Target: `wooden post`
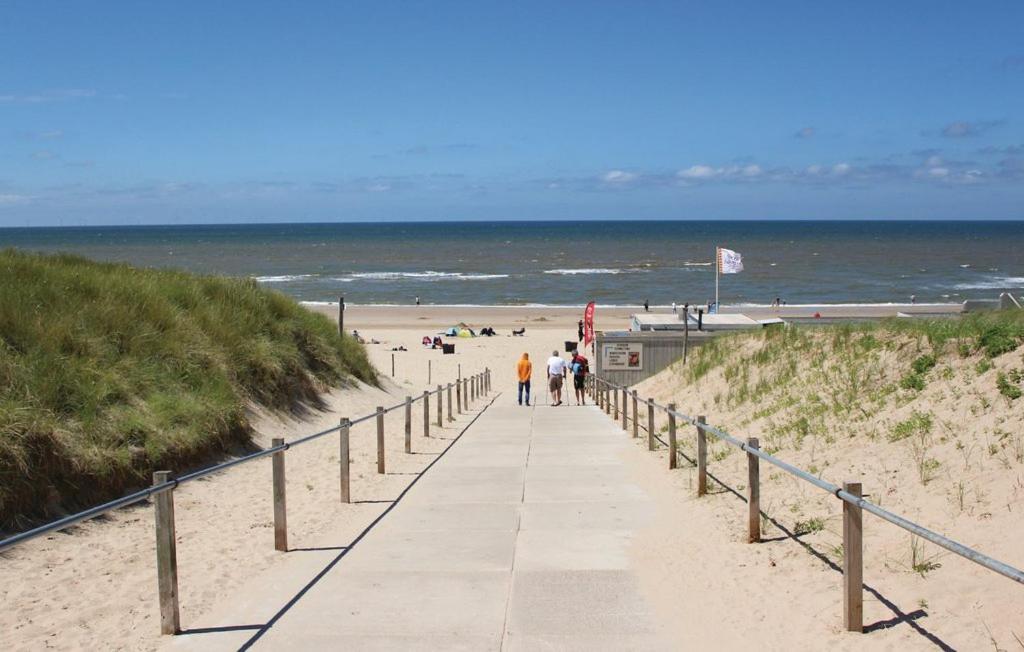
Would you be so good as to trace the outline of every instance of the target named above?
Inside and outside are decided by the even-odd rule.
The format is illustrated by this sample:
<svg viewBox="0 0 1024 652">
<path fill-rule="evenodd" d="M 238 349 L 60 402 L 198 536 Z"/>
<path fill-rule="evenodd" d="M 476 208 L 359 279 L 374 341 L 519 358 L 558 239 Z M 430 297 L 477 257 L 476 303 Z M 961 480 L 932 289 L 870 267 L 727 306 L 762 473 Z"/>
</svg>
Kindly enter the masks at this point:
<svg viewBox="0 0 1024 652">
<path fill-rule="evenodd" d="M 632 402 L 633 424 L 633 438 L 638 438 L 639 430 L 638 394 L 636 390 L 632 390 Z"/>
<path fill-rule="evenodd" d="M 707 492 L 707 443 L 705 431 L 697 425 L 697 447 L 698 469 L 698 483 L 697 496 L 704 496 Z M 706 420 L 704 416 L 698 416 L 697 419 L 698 424 L 705 424 Z"/>
<path fill-rule="evenodd" d="M 452 389 L 452 383 L 447 383 L 447 418 L 449 422 L 455 421 L 454 420 L 452 408 L 452 400 L 453 396 Z"/>
<path fill-rule="evenodd" d="M 470 396 L 475 403 L 478 397 L 478 382 L 477 384 L 478 376 L 474 375 L 470 377 Z"/>
<path fill-rule="evenodd" d="M 386 473 L 385 464 L 385 446 L 384 423 L 384 407 L 378 406 L 376 410 L 377 440 L 377 473 L 382 474 Z"/>
<path fill-rule="evenodd" d="M 424 390 L 423 395 L 423 433 L 424 437 L 429 437 L 430 423 L 430 396 L 428 391 Z"/>
<path fill-rule="evenodd" d="M 760 523 L 759 457 L 747 451 L 748 469 L 748 488 L 747 492 L 748 504 L 748 543 L 759 542 L 761 538 Z M 759 449 L 759 438 L 747 438 L 748 449 Z"/>
<path fill-rule="evenodd" d="M 628 404 L 628 390 L 624 388 L 622 390 L 622 428 L 625 432 L 628 428 L 627 424 L 628 414 L 629 411 L 627 406 Z M 635 418 L 635 412 L 634 415 Z"/>
<path fill-rule="evenodd" d="M 437 420 L 436 424 L 438 428 L 443 428 L 443 389 L 442 385 L 437 385 L 437 390 L 436 394 L 437 398 Z"/>
<path fill-rule="evenodd" d="M 655 422 L 654 411 L 655 413 L 653 399 L 647 399 L 648 417 L 648 447 L 650 452 L 656 450 L 655 437 Z"/>
<path fill-rule="evenodd" d="M 462 405 L 463 402 L 462 397 L 462 385 L 461 381 L 457 380 L 455 384 L 456 396 L 456 405 L 459 416 L 463 413 Z"/>
<path fill-rule="evenodd" d="M 286 493 L 285 458 L 284 450 L 273 453 L 272 458 L 273 502 L 275 550 L 282 551 L 288 551 L 287 532 Z M 272 438 L 272 447 L 284 446 L 284 438 Z"/>
<path fill-rule="evenodd" d="M 175 524 L 173 494 L 173 488 L 154 495 L 158 586 L 161 621 L 161 634 L 175 634 L 180 631 L 179 601 L 177 571 Z M 153 474 L 153 486 L 164 484 L 171 480 L 171 471 L 158 471 Z"/>
<path fill-rule="evenodd" d="M 412 428 L 411 424 L 412 414 L 412 397 L 407 395 L 405 401 L 405 418 L 404 427 L 405 451 L 408 455 L 412 453 Z"/>
<path fill-rule="evenodd" d="M 619 391 L 614 388 L 609 388 L 612 395 L 613 403 L 613 411 L 612 413 L 613 419 L 617 421 L 619 418 Z"/>
<path fill-rule="evenodd" d="M 343 338 L 345 334 L 344 329 L 344 323 L 345 301 L 344 296 L 340 296 L 339 301 L 339 308 L 338 321 L 339 335 Z"/>
<path fill-rule="evenodd" d="M 468 412 L 470 405 L 469 382 L 468 378 L 465 377 L 462 379 L 464 392 L 463 392 L 465 403 L 465 407 Z"/>
<path fill-rule="evenodd" d="M 428 385 L 432 383 L 432 360 L 428 359 Z"/>
<path fill-rule="evenodd" d="M 347 418 L 342 418 L 340 422 L 339 454 L 340 464 L 340 501 L 346 503 L 351 503 L 350 482 L 350 420 Z"/>
<path fill-rule="evenodd" d="M 676 406 L 675 402 L 668 405 L 668 423 L 669 429 L 668 433 L 669 439 L 669 469 L 677 469 L 677 447 L 676 424 L 676 417 L 674 413 Z"/>
<path fill-rule="evenodd" d="M 391 377 L 394 378 L 395 374 L 395 355 L 393 352 L 391 355 Z"/>
<path fill-rule="evenodd" d="M 863 559 L 862 536 L 862 508 L 843 500 L 843 563 L 844 585 L 844 628 L 848 631 L 863 632 Z M 843 490 L 859 498 L 863 495 L 861 482 L 844 482 Z"/>
</svg>

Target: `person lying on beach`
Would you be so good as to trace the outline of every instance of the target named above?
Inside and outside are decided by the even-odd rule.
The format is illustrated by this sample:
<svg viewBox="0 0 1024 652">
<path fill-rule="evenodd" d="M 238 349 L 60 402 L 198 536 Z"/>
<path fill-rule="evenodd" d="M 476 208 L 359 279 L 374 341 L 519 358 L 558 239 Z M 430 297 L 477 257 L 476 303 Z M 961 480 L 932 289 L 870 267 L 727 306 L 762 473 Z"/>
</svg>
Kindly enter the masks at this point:
<svg viewBox="0 0 1024 652">
<path fill-rule="evenodd" d="M 525 327 L 522 328 L 517 330 L 513 330 L 512 333 L 513 336 L 523 336 L 525 333 Z"/>
</svg>

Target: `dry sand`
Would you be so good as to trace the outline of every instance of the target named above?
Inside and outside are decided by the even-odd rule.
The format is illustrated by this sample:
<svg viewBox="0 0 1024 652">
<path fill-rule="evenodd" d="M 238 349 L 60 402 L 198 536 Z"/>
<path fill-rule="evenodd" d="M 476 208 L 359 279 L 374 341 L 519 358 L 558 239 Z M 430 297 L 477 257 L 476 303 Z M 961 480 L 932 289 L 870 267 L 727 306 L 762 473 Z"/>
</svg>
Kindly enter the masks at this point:
<svg viewBox="0 0 1024 652">
<path fill-rule="evenodd" d="M 929 649 L 941 644 L 967 649 L 992 648 L 989 630 L 1002 649 L 1018 649 L 1014 635 L 1024 638 L 1024 599 L 1020 586 L 948 554 L 932 559 L 942 566 L 923 577 L 907 569 L 911 544 L 905 532 L 865 515 L 867 562 L 864 579 L 880 596 L 866 595 L 866 623 L 879 623 L 877 631 L 859 637 L 841 632 L 841 575 L 833 569 L 839 526 L 836 502 L 762 465 L 762 505 L 786 527 L 817 516 L 824 520 L 825 530 L 795 539 L 770 526 L 764 544 L 742 543 L 745 504 L 727 491 L 695 500 L 693 470 L 667 471 L 664 453 L 640 452 L 628 463 L 662 502 L 659 523 L 636 542 L 633 550 L 647 585 L 682 640 L 704 647 Z M 22 546 L 3 556 L 0 568 L 0 649 L 153 649 L 159 645 L 151 507 L 141 505 Z M 384 389 L 362 387 L 332 392 L 327 410 L 296 418 L 256 414 L 260 445 L 277 435 L 289 439 L 336 424 L 341 416 L 358 416 L 426 389 L 453 379 L 460 365 L 464 375 L 490 366 L 498 391 L 514 391 L 514 363 L 525 350 L 535 362 L 535 380 L 551 350 L 574 338 L 580 310 L 544 308 L 348 308 L 345 326 L 379 342 L 367 346 L 372 361 L 382 373 Z M 237 592 L 253 576 L 281 566 L 288 555 L 273 551 L 269 460 L 261 460 L 176 490 L 182 627 L 240 597 Z M 970 466 L 967 507 L 954 510 L 953 482 L 934 483 L 931 491 L 913 490 L 911 464 L 897 453 L 850 444 L 830 452 L 823 476 L 834 481 L 862 475 L 866 491 L 883 504 L 1019 566 L 1024 506 L 1020 464 L 1007 474 L 996 457 L 950 452 L 942 464 Z M 337 438 L 330 436 L 288 452 L 289 528 L 292 548 L 313 547 L 324 530 L 342 525 L 357 533 L 386 508 L 384 503 L 339 504 Z M 362 501 L 392 500 L 413 476 L 375 474 L 372 421 L 353 429 L 354 493 Z M 648 381 L 643 394 L 679 401 L 683 409 L 706 410 L 713 421 L 737 425 L 743 416 L 710 409 L 717 384 L 687 401 L 673 393 L 670 374 Z M 421 348 L 419 339 L 461 320 L 476 328 L 489 325 L 500 331 L 494 338 L 456 339 L 456 356 Z M 413 473 L 425 467 L 435 456 L 403 454 L 400 412 L 388 420 L 388 460 L 395 471 Z M 713 471 L 740 493 L 746 478 L 740 454 L 713 461 Z M 598 328 L 626 328 L 629 310 L 598 311 Z M 438 438 L 424 439 L 414 415 L 414 451 L 437 452 L 449 442 Z M 826 463 L 821 449 L 784 456 L 801 465 Z M 956 424 L 970 417 L 954 405 L 949 417 Z M 464 418 L 441 433 L 450 438 L 469 420 Z M 510 327 L 527 327 L 526 337 L 509 337 Z M 736 434 L 757 435 L 756 422 Z M 538 381 L 534 389 L 541 404 L 546 399 Z M 937 393 L 928 399 L 940 404 L 948 398 Z M 390 378 L 392 353 L 395 357 L 395 377 Z"/>
</svg>

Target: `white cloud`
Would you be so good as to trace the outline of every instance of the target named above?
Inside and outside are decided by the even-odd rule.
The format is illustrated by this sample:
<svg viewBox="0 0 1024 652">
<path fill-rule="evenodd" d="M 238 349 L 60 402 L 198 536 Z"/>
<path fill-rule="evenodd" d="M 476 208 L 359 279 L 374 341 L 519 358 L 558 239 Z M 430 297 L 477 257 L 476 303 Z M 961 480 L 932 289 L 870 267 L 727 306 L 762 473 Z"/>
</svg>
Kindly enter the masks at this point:
<svg viewBox="0 0 1024 652">
<path fill-rule="evenodd" d="M 38 104 L 92 98 L 96 96 L 97 92 L 91 89 L 60 89 L 58 90 L 52 90 L 35 93 L 14 93 L 0 94 L 0 104 Z"/>
<path fill-rule="evenodd" d="M 0 206 L 9 205 L 18 205 L 28 203 L 29 197 L 22 195 L 7 193 L 9 194 L 0 194 Z"/>
<path fill-rule="evenodd" d="M 718 175 L 719 170 L 706 165 L 695 165 L 684 170 L 680 170 L 677 174 L 678 177 L 686 179 L 709 179 Z"/>
<path fill-rule="evenodd" d="M 742 169 L 742 175 L 746 177 L 755 177 L 760 176 L 763 172 L 762 168 L 758 164 L 753 164 L 747 166 Z"/>
<path fill-rule="evenodd" d="M 637 175 L 636 174 L 619 170 L 613 170 L 606 173 L 602 176 L 602 180 L 607 183 L 619 184 L 628 183 L 637 179 Z"/>
<path fill-rule="evenodd" d="M 842 162 L 834 165 L 832 169 L 832 173 L 837 176 L 843 176 L 847 174 L 851 171 L 851 167 L 848 163 Z"/>
</svg>

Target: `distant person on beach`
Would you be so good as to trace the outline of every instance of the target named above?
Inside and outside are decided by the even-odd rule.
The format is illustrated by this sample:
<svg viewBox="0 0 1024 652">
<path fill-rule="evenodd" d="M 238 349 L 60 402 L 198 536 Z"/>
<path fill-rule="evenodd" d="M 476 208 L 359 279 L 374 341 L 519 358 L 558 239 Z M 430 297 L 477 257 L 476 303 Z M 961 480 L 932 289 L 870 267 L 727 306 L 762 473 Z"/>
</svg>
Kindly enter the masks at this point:
<svg viewBox="0 0 1024 652">
<path fill-rule="evenodd" d="M 649 301 L 646 299 L 645 299 L 643 304 L 644 310 L 645 312 L 649 312 Z"/>
<path fill-rule="evenodd" d="M 583 320 L 578 320 L 578 342 L 583 340 L 584 336 L 584 324 Z"/>
<path fill-rule="evenodd" d="M 579 354 L 578 350 L 574 350 L 570 364 L 570 369 L 573 375 L 574 388 L 577 405 L 585 405 L 585 378 L 589 370 L 589 366 L 587 358 Z"/>
<path fill-rule="evenodd" d="M 912 305 L 916 303 L 916 295 L 912 294 L 911 296 L 910 294 L 910 302 Z"/>
<path fill-rule="evenodd" d="M 525 405 L 530 406 L 530 393 L 532 370 L 532 364 L 529 360 L 528 353 L 524 352 L 521 358 L 517 364 L 518 390 L 518 404 L 523 406 L 524 394 L 525 389 Z"/>
<path fill-rule="evenodd" d="M 676 302 L 673 301 L 672 304 L 672 312 L 675 313 L 677 312 L 677 306 Z"/>
<path fill-rule="evenodd" d="M 551 393 L 553 406 L 559 406 L 562 402 L 562 388 L 564 379 L 566 372 L 566 363 L 564 359 L 560 357 L 558 351 L 554 350 L 551 357 L 547 362 L 547 366 L 549 389 Z"/>
<path fill-rule="evenodd" d="M 415 304 L 416 306 L 420 306 L 421 305 L 419 296 L 416 296 L 415 299 Z"/>
</svg>

